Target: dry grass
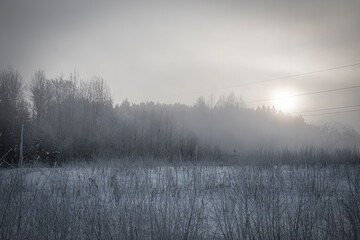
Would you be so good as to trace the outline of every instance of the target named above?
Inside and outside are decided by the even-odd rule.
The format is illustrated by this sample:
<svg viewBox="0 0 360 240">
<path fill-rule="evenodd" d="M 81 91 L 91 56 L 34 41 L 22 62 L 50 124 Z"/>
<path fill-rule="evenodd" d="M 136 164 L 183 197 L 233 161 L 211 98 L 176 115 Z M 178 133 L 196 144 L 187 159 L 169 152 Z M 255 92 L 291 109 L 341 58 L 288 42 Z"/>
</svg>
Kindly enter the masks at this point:
<svg viewBox="0 0 360 240">
<path fill-rule="evenodd" d="M 358 239 L 360 235 L 360 212 L 359 208 L 360 196 L 360 170 L 358 165 L 302 166 L 275 166 L 267 167 L 254 165 L 246 166 L 164 166 L 160 167 L 146 166 L 114 166 L 78 166 L 48 169 L 44 168 L 25 169 L 22 182 L 18 170 L 2 170 L 0 189 L 0 239 Z"/>
</svg>

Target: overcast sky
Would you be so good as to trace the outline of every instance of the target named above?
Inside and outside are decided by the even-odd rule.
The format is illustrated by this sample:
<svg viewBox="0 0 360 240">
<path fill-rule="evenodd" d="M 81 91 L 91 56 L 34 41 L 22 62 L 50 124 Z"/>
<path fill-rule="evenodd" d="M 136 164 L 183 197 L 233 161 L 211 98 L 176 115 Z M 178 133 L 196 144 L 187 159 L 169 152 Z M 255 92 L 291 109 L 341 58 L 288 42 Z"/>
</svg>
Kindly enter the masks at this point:
<svg viewBox="0 0 360 240">
<path fill-rule="evenodd" d="M 36 70 L 43 69 L 50 79 L 63 75 L 67 76 L 76 69 L 84 80 L 96 75 L 102 77 L 108 82 L 115 103 L 120 103 L 126 96 L 131 102 L 154 101 L 169 103 L 178 102 L 192 104 L 198 96 L 202 95 L 207 99 L 212 93 L 215 97 L 232 92 L 248 101 L 278 97 L 278 92 L 284 91 L 290 95 L 360 85 L 360 65 L 346 68 L 258 84 L 234 87 L 243 83 L 254 82 L 351 64 L 360 62 L 360 0 L 324 1 L 210 1 L 132 1 L 46 0 L 0 0 L 0 68 L 4 69 L 9 65 L 21 72 L 25 80 L 29 80 Z M 321 94 L 293 98 L 296 105 L 291 111 L 303 111 L 360 104 L 360 88 Z M 360 112 L 349 112 L 340 114 L 305 117 L 309 121 L 336 121 L 351 125 L 360 131 Z M 254 102 L 247 106 L 271 105 L 273 102 Z M 359 109 L 358 107 L 339 111 Z"/>
</svg>

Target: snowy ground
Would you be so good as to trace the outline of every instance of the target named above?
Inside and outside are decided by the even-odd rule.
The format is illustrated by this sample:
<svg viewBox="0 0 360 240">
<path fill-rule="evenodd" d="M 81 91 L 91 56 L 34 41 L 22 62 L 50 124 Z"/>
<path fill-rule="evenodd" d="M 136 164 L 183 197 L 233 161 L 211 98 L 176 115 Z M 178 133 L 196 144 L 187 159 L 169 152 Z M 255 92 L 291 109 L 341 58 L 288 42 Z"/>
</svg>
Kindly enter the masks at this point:
<svg viewBox="0 0 360 240">
<path fill-rule="evenodd" d="M 201 166 L 123 167 L 119 164 L 112 166 L 79 166 L 56 168 L 37 168 L 25 169 L 21 178 L 20 170 L 0 170 L 0 239 L 44 239 L 81 239 L 234 239 L 353 239 L 360 235 L 359 202 L 360 167 L 355 165 L 307 166 L 275 166 L 271 167 L 249 166 Z"/>
</svg>

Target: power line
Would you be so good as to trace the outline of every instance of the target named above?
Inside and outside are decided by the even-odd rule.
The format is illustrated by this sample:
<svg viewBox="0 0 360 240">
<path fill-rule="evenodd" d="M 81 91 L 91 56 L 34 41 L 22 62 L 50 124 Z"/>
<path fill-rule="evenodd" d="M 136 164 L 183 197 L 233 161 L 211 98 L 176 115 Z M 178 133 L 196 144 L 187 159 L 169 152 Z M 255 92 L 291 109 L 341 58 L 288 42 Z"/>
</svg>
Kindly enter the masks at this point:
<svg viewBox="0 0 360 240">
<path fill-rule="evenodd" d="M 272 101 L 281 99 L 286 98 L 290 98 L 302 96 L 312 95 L 324 93 L 337 91 L 350 89 L 359 88 L 360 88 L 360 85 L 356 85 L 358 86 L 351 86 L 347 87 L 330 89 L 318 91 L 310 92 L 299 94 L 290 95 L 281 97 L 277 97 L 264 99 L 253 100 L 249 101 L 245 101 L 244 103 L 250 103 L 261 102 Z"/>
<path fill-rule="evenodd" d="M 323 69 L 307 72 L 297 74 L 289 75 L 281 77 L 264 80 L 253 82 L 244 83 L 231 86 L 227 87 L 224 87 L 224 89 L 227 88 L 231 88 L 235 87 L 248 85 L 259 84 L 265 82 L 273 81 L 277 80 L 281 80 L 291 78 L 308 75 L 325 72 L 329 71 L 336 70 L 344 68 L 352 67 L 360 65 L 360 62 L 359 62 L 351 64 L 335 67 Z"/>
<path fill-rule="evenodd" d="M 311 110 L 296 112 L 288 113 L 291 114 L 299 114 L 303 113 L 312 112 L 324 111 L 331 110 L 342 109 L 347 108 L 360 107 L 360 104 L 358 104 L 356 105 L 340 106 L 338 107 L 326 108 Z"/>
<path fill-rule="evenodd" d="M 355 112 L 359 112 L 360 110 L 360 109 L 356 110 L 351 110 L 345 111 L 331 112 L 325 113 L 311 114 L 301 115 L 305 117 L 308 116 L 313 116 L 324 115 L 339 114 L 344 113 Z"/>
<path fill-rule="evenodd" d="M 164 96 L 166 97 L 170 97 L 186 95 L 190 95 L 209 92 L 213 91 L 226 89 L 239 87 L 244 86 L 259 84 L 266 82 L 267 82 L 286 79 L 298 77 L 308 75 L 319 73 L 336 70 L 344 68 L 347 68 L 356 66 L 360 65 L 360 61 L 355 63 L 329 68 L 316 70 L 312 71 L 295 74 L 283 76 L 281 77 L 268 79 L 252 82 L 241 83 L 239 84 L 223 87 L 215 88 L 196 92 L 179 94 L 168 96 Z"/>
</svg>

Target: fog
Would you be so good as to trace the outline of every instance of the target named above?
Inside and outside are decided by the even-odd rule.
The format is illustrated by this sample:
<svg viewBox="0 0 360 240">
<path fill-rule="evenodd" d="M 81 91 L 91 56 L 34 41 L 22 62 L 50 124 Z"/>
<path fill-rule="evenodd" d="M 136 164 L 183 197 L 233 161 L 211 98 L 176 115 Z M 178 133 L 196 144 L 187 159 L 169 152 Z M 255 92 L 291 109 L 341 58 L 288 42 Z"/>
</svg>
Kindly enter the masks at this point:
<svg viewBox="0 0 360 240">
<path fill-rule="evenodd" d="M 318 0 L 314 1 L 282 0 L 221 0 L 168 1 L 162 0 L 103 0 L 0 0 L 0 239 L 129 239 L 359 239 L 360 232 L 360 0 Z"/>
<path fill-rule="evenodd" d="M 179 2 L 159 1 L 76 1 L 15 0 L 0 2 L 0 66 L 2 70 L 9 65 L 19 70 L 26 81 L 30 81 L 32 76 L 39 68 L 45 70 L 48 78 L 67 77 L 75 68 L 81 75 L 82 79 L 91 79 L 94 75 L 103 77 L 108 83 L 111 90 L 114 103 L 119 105 L 125 97 L 135 103 L 151 101 L 165 103 L 176 103 L 193 104 L 199 96 L 218 98 L 223 95 L 233 92 L 247 101 L 273 97 L 273 92 L 280 88 L 290 88 L 302 93 L 359 85 L 359 66 L 357 66 L 246 86 L 238 86 L 242 83 L 253 82 L 347 65 L 359 62 L 360 48 L 359 18 L 360 4 L 357 0 L 335 1 L 183 1 Z M 359 89 L 299 97 L 297 106 L 291 112 L 298 112 L 359 104 Z M 359 130 L 359 111 L 346 113 L 303 117 L 306 121 L 319 124 L 329 121 L 349 125 Z M 255 107 L 264 105 L 272 107 L 273 102 L 256 102 L 247 106 Z"/>
<path fill-rule="evenodd" d="M 360 135 L 355 129 L 339 124 L 330 123 L 319 125 L 308 124 L 300 114 L 295 115 L 282 112 L 274 107 L 249 108 L 240 96 L 234 94 L 224 95 L 218 98 L 209 98 L 199 97 L 193 105 L 155 103 L 150 101 L 137 104 L 126 99 L 120 104 L 114 104 L 106 81 L 99 77 L 95 77 L 90 80 L 82 80 L 76 72 L 72 73 L 69 78 L 48 79 L 43 71 L 37 71 L 26 86 L 20 73 L 8 67 L 0 73 L 0 98 L 1 124 L 1 155 L 6 155 L 10 148 L 11 152 L 7 157 L 13 162 L 18 162 L 20 151 L 19 140 L 21 136 L 21 126 L 25 127 L 24 149 L 26 162 L 39 161 L 48 163 L 67 162 L 73 159 L 116 158 L 132 157 L 141 159 L 148 158 L 175 160 L 187 159 L 191 161 L 200 159 L 215 160 L 229 159 L 231 155 L 265 152 L 291 151 L 295 152 L 312 149 L 331 152 L 343 149 L 357 150 L 360 142 Z"/>
</svg>

